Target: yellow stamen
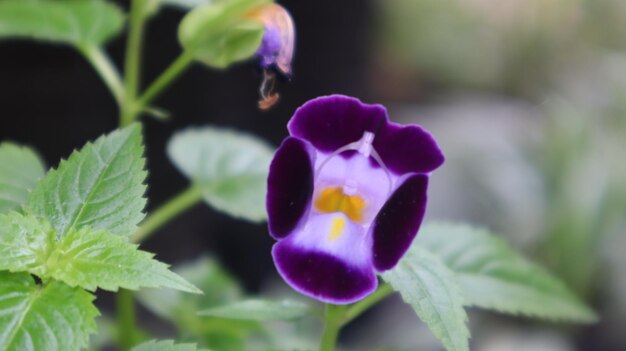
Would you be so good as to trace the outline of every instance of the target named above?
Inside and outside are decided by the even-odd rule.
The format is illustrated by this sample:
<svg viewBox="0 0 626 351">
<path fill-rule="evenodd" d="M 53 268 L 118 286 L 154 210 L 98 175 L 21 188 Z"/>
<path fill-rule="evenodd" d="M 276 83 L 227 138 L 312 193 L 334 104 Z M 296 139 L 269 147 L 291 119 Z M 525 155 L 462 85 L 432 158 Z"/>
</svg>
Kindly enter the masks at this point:
<svg viewBox="0 0 626 351">
<path fill-rule="evenodd" d="M 352 196 L 344 194 L 341 187 L 337 187 L 333 188 L 329 187 L 322 190 L 315 202 L 315 206 L 318 211 L 325 213 L 342 212 L 353 221 L 360 221 L 363 217 L 363 211 L 366 205 L 366 203 L 364 199 L 357 195 Z"/>
<path fill-rule="evenodd" d="M 330 232 L 328 237 L 330 241 L 334 241 L 338 239 L 342 234 L 345 228 L 346 222 L 344 217 L 342 216 L 338 216 L 332 219 Z"/>
</svg>

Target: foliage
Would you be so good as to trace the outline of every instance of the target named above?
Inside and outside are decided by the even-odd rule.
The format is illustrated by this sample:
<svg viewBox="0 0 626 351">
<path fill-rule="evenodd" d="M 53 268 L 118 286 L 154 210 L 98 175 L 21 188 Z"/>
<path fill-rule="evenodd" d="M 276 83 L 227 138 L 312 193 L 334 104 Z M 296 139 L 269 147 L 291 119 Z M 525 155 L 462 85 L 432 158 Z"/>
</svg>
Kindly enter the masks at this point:
<svg viewBox="0 0 626 351">
<path fill-rule="evenodd" d="M 205 201 L 212 206 L 235 217 L 242 218 L 257 222 L 264 220 L 266 216 L 264 203 L 266 188 L 266 181 L 270 162 L 272 155 L 272 149 L 264 142 L 255 137 L 227 129 L 205 127 L 197 129 L 191 129 L 176 133 L 168 145 L 168 155 L 181 172 L 201 187 Z"/>
<path fill-rule="evenodd" d="M 141 344 L 133 348 L 131 351 L 208 351 L 197 349 L 196 344 L 175 344 L 172 340 L 158 341 L 153 340 Z"/>
<path fill-rule="evenodd" d="M 35 151 L 26 147 L 21 147 L 15 144 L 8 142 L 0 143 L 0 173 L 0 213 L 18 209 L 27 202 L 29 193 L 34 187 L 38 180 L 44 176 L 45 172 L 45 166 Z"/>
<path fill-rule="evenodd" d="M 92 303 L 94 296 L 79 288 L 72 288 L 62 283 L 53 282 L 43 285 L 37 284 L 29 274 L 21 273 L 10 273 L 5 271 L 0 273 L 0 331 L 0 350 L 36 351 L 41 350 L 78 350 L 82 347 L 87 346 L 88 335 L 96 330 L 94 319 L 99 313 Z"/>
<path fill-rule="evenodd" d="M 128 236 L 133 233 L 144 216 L 143 211 L 146 201 L 143 197 L 145 190 L 144 182 L 146 175 L 144 169 L 143 148 L 141 141 L 141 129 L 137 124 L 100 138 L 93 143 L 88 143 L 81 151 L 73 153 L 67 161 L 62 161 L 57 169 L 50 171 L 31 193 L 29 204 L 29 210 L 38 216 L 48 219 L 55 228 L 59 236 L 63 236 L 75 229 L 88 226 L 94 230 L 106 229 L 109 234 Z"/>
<path fill-rule="evenodd" d="M 241 301 L 228 305 L 216 307 L 198 312 L 202 316 L 216 317 L 221 318 L 239 320 L 256 320 L 260 321 L 277 320 L 290 320 L 304 317 L 310 313 L 308 306 L 302 303 L 287 300 L 283 301 L 274 301 L 258 299 L 250 299 Z"/>
<path fill-rule="evenodd" d="M 116 290 L 121 287 L 132 289 L 143 287 L 168 287 L 194 293 L 201 292 L 197 288 L 169 270 L 166 265 L 153 259 L 153 255 L 139 250 L 125 238 L 135 227 L 142 216 L 145 171 L 140 128 L 132 126 L 102 137 L 93 144 L 88 144 L 61 164 L 58 169 L 50 171 L 37 183 L 23 214 L 15 212 L 0 215 L 0 248 L 1 300 L 4 305 L 1 322 L 4 332 L 0 344 L 7 350 L 39 350 L 53 345 L 54 350 L 77 350 L 86 345 L 89 334 L 95 331 L 95 318 L 99 312 L 90 304 L 94 297 L 83 289 L 94 291 L 99 287 L 108 290 Z M 42 283 L 37 283 L 27 273 L 37 276 Z"/>
<path fill-rule="evenodd" d="M 18 37 L 31 38 L 37 40 L 65 43 L 78 46 L 101 45 L 120 32 L 124 23 L 124 16 L 120 9 L 111 3 L 99 0 L 80 0 L 58 1 L 34 0 L 2 0 L 0 4 L 0 37 Z"/>
<path fill-rule="evenodd" d="M 449 351 L 469 351 L 469 331 L 466 324 L 467 316 L 463 307 L 463 296 L 452 272 L 437 257 L 418 246 L 413 245 L 411 249 L 394 269 L 381 275 L 389 283 L 415 311 L 419 318 L 427 324 L 433 333 Z"/>
<path fill-rule="evenodd" d="M 569 320 L 588 322 L 596 320 L 595 314 L 586 306 L 556 278 L 540 267 L 530 262 L 515 252 L 501 239 L 484 230 L 462 225 L 435 223 L 424 227 L 416 241 L 417 245 L 425 247 L 440 257 L 456 275 L 465 297 L 465 304 L 502 312 L 556 320 Z"/>
</svg>

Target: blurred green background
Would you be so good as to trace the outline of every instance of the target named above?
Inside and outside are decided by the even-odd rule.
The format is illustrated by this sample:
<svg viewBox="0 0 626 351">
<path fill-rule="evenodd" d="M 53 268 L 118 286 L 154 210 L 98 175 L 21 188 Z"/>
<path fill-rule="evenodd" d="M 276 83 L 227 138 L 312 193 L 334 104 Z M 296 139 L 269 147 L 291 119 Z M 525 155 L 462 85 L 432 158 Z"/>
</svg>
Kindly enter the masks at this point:
<svg viewBox="0 0 626 351">
<path fill-rule="evenodd" d="M 381 0 L 376 2 L 380 26 L 376 36 L 377 49 L 372 58 L 370 86 L 378 100 L 390 101 L 392 118 L 419 121 L 437 136 L 447 156 L 447 165 L 433 177 L 429 217 L 461 220 L 485 225 L 507 236 L 508 240 L 545 265 L 600 311 L 602 318 L 599 324 L 590 327 L 562 328 L 520 320 L 505 320 L 487 314 L 472 326 L 475 350 L 623 350 L 626 346 L 623 330 L 626 320 L 626 24 L 626 2 L 617 0 Z"/>
</svg>

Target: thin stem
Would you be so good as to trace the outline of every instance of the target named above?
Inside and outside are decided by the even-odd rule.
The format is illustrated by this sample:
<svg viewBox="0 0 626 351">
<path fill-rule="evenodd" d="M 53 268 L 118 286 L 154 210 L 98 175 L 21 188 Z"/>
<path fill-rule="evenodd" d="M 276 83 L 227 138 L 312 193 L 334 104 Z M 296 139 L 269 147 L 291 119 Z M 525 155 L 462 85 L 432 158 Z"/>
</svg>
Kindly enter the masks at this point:
<svg viewBox="0 0 626 351">
<path fill-rule="evenodd" d="M 202 197 L 202 192 L 197 186 L 192 186 L 169 200 L 155 211 L 150 214 L 142 223 L 137 231 L 131 236 L 131 241 L 137 243 L 144 240 L 156 230 L 173 218 L 201 201 Z"/>
<path fill-rule="evenodd" d="M 136 109 L 141 110 L 151 104 L 154 99 L 159 95 L 177 78 L 190 66 L 193 61 L 193 56 L 188 52 L 184 51 L 176 60 L 172 62 L 168 68 L 151 84 L 137 101 Z"/>
<path fill-rule="evenodd" d="M 120 119 L 121 126 L 127 125 L 133 122 L 137 115 L 137 111 L 135 104 L 140 82 L 140 65 L 143 36 L 146 18 L 146 8 L 147 0 L 131 0 L 131 4 L 129 26 L 129 32 L 127 41 L 125 63 L 124 71 L 125 77 L 125 100 Z"/>
<path fill-rule="evenodd" d="M 350 322 L 367 310 L 394 292 L 393 288 L 389 285 L 383 282 L 376 291 L 364 299 L 356 303 L 349 307 L 345 314 L 343 323 L 344 325 Z"/>
<path fill-rule="evenodd" d="M 111 61 L 109 57 L 101 47 L 93 45 L 86 46 L 81 46 L 79 49 L 84 56 L 91 64 L 98 73 L 107 86 L 114 98 L 120 109 L 124 102 L 124 94 L 125 96 L 124 87 L 120 75 L 117 69 Z"/>
<path fill-rule="evenodd" d="M 343 324 L 344 317 L 346 306 L 327 304 L 325 310 L 324 326 L 319 349 L 321 351 L 334 351 L 336 346 L 339 332 Z"/>
<path fill-rule="evenodd" d="M 119 342 L 119 346 L 122 351 L 129 351 L 138 341 L 138 332 L 136 328 L 135 317 L 135 309 L 132 291 L 120 289 L 116 296 L 117 321 Z"/>
</svg>

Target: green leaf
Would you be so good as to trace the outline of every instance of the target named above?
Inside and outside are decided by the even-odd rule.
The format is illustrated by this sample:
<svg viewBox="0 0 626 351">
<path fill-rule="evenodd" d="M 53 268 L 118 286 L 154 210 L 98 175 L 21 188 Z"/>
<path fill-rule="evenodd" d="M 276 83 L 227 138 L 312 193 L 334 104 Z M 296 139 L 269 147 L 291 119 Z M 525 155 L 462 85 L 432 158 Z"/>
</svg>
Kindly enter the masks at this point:
<svg viewBox="0 0 626 351">
<path fill-rule="evenodd" d="M 210 0 L 160 0 L 161 4 L 170 6 L 178 8 L 184 10 L 189 10 L 201 5 L 205 5 L 214 2 Z"/>
<path fill-rule="evenodd" d="M 70 44 L 78 46 L 89 45 L 99 45 L 103 44 L 121 31 L 124 23 L 124 16 L 118 7 L 108 2 L 96 0 L 75 0 L 55 1 L 33 0 L 2 0 L 0 4 L 0 37 L 16 37 Z"/>
<path fill-rule="evenodd" d="M 93 231 L 88 228 L 72 231 L 63 237 L 59 238 L 53 228 L 44 221 L 39 220 L 31 215 L 23 215 L 13 212 L 6 215 L 0 214 L 0 270 L 28 272 L 36 275 L 43 279 L 53 278 L 72 286 L 78 286 L 93 291 L 99 288 L 116 292 L 118 288 L 135 289 L 142 287 L 166 287 L 194 293 L 202 293 L 197 288 L 169 270 L 167 265 L 153 259 L 153 254 L 138 250 L 136 245 L 127 242 L 125 238 L 111 235 L 103 231 Z"/>
<path fill-rule="evenodd" d="M 300 318 L 307 316 L 310 312 L 309 306 L 303 303 L 288 300 L 280 301 L 274 301 L 258 299 L 252 299 L 238 302 L 233 304 L 211 308 L 203 311 L 198 312 L 198 315 L 230 319 L 241 320 L 270 321 L 275 320 L 288 320 Z"/>
<path fill-rule="evenodd" d="M 206 127 L 198 129 L 190 129 L 176 134 L 168 144 L 168 154 L 170 158 L 180 171 L 201 187 L 205 201 L 210 205 L 237 218 L 242 218 L 257 222 L 266 219 L 265 204 L 266 184 L 269 166 L 273 152 L 272 148 L 262 141 L 254 136 L 226 129 Z"/>
<path fill-rule="evenodd" d="M 440 257 L 457 276 L 464 293 L 467 305 L 496 310 L 501 312 L 545 318 L 545 319 L 590 322 L 596 319 L 595 313 L 586 306 L 558 280 L 541 267 L 527 260 L 508 246 L 505 241 L 484 230 L 464 225 L 440 224 L 427 224 L 421 229 L 416 242 Z"/>
<path fill-rule="evenodd" d="M 190 296 L 174 290 L 152 289 L 143 290 L 138 294 L 140 302 L 154 313 L 175 323 L 185 329 L 192 326 L 184 325 L 193 319 L 199 309 L 221 305 L 238 300 L 242 296 L 242 292 L 235 279 L 213 260 L 207 257 L 202 257 L 196 261 L 176 267 L 174 272 L 201 289 L 205 294 Z"/>
<path fill-rule="evenodd" d="M 48 255 L 54 244 L 55 238 L 55 233 L 49 224 L 34 217 L 29 215 L 22 215 L 15 212 L 11 212 L 7 214 L 0 214 L 0 270 L 8 270 L 14 272 L 22 272 L 27 271 L 41 277 L 46 275 L 46 271 L 45 266 Z"/>
<path fill-rule="evenodd" d="M 95 318 L 99 313 L 92 303 L 94 296 L 79 288 L 71 288 L 59 282 L 52 282 L 44 286 L 36 284 L 30 274 L 18 273 L 0 272 L 0 351 L 29 351 L 50 350 L 77 351 L 87 346 L 89 335 L 95 331 Z"/>
<path fill-rule="evenodd" d="M 248 350 L 245 341 L 250 333 L 260 329 L 260 325 L 256 322 L 229 320 L 197 316 L 197 311 L 201 309 L 231 303 L 241 298 L 242 292 L 235 279 L 216 262 L 208 257 L 203 257 L 195 261 L 176 267 L 174 271 L 204 291 L 205 295 L 188 295 L 175 290 L 155 289 L 148 289 L 142 290 L 138 293 L 139 301 L 146 307 L 157 315 L 173 323 L 178 329 L 179 336 L 186 340 L 196 340 L 217 350 L 242 351 Z"/>
<path fill-rule="evenodd" d="M 425 322 L 435 336 L 441 341 L 448 351 L 469 351 L 468 339 L 470 335 L 466 324 L 467 316 L 463 306 L 463 297 L 454 275 L 444 264 L 441 260 L 414 243 L 409 250 L 395 268 L 382 274 L 383 279 L 389 283 L 394 289 L 400 293 L 404 301 L 412 307 L 420 319 Z"/>
<path fill-rule="evenodd" d="M 199 350 L 195 344 L 176 344 L 171 340 L 160 341 L 152 340 L 141 344 L 131 349 L 131 351 L 202 351 L 204 350 Z"/>
<path fill-rule="evenodd" d="M 31 194 L 29 201 L 30 211 L 35 215 L 46 218 L 57 230 L 58 235 L 62 236 L 73 230 L 88 226 L 95 230 L 105 230 L 110 234 L 129 236 L 136 230 L 138 224 L 144 217 L 143 209 L 146 201 L 143 197 L 146 188 L 143 183 L 145 177 L 142 140 L 140 125 L 133 125 L 98 138 L 94 143 L 89 143 L 79 151 L 72 154 L 67 161 L 62 161 L 58 168 L 49 172 L 38 184 Z"/>
<path fill-rule="evenodd" d="M 0 213 L 8 212 L 10 210 L 14 210 L 27 203 L 29 193 L 35 186 L 38 180 L 44 176 L 45 172 L 45 166 L 35 151 L 26 147 L 22 147 L 12 143 L 4 142 L 0 144 Z"/>
<path fill-rule="evenodd" d="M 246 16 L 257 6 L 270 2 L 269 0 L 231 0 L 196 7 L 184 17 L 179 27 L 178 38 L 184 49 L 193 55 L 195 59 L 215 68 L 224 68 L 236 62 L 251 58 L 260 46 L 264 30 L 263 23 Z"/>
<path fill-rule="evenodd" d="M 56 279 L 62 281 L 71 286 L 80 286 L 88 290 L 94 291 L 98 288 L 111 291 L 116 291 L 120 288 L 135 290 L 141 287 L 166 287 L 192 293 L 203 293 L 199 289 L 168 269 L 167 265 L 154 259 L 153 254 L 137 249 L 137 245 L 129 243 L 122 237 L 111 235 L 105 232 L 94 232 L 88 229 L 83 229 L 79 231 L 73 231 L 65 236 L 50 255 L 47 264 L 48 275 Z"/>
</svg>

